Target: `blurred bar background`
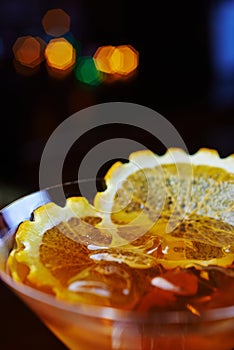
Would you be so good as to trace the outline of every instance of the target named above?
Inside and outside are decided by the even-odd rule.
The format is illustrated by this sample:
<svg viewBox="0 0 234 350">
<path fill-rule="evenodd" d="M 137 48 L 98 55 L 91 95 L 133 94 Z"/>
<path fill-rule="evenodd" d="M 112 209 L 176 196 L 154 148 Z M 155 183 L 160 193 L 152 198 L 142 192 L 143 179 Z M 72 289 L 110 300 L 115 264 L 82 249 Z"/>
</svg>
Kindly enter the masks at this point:
<svg viewBox="0 0 234 350">
<path fill-rule="evenodd" d="M 208 147 L 217 149 L 222 157 L 234 152 L 234 0 L 208 0 L 141 2 L 119 0 L 115 2 L 83 0 L 35 0 L 31 2 L 27 0 L 0 0 L 0 82 L 1 104 L 1 135 L 0 142 L 1 162 L 0 185 L 0 208 L 23 195 L 38 189 L 38 172 L 41 154 L 50 135 L 61 122 L 79 110 L 98 103 L 117 101 L 123 101 L 141 104 L 154 109 L 170 121 L 180 133 L 186 144 L 189 152 L 194 153 L 201 147 Z M 130 128 L 124 131 L 120 128 L 101 128 L 89 132 L 72 149 L 67 158 L 64 171 L 64 181 L 76 179 L 79 162 L 92 147 L 102 141 L 114 137 L 123 137 L 132 138 L 159 153 L 164 151 L 163 146 L 144 132 Z M 63 349 L 62 345 L 13 296 L 3 292 L 2 304 L 12 303 L 25 321 L 25 333 L 30 322 L 32 326 L 31 337 L 22 339 L 23 326 L 19 325 L 19 334 L 14 338 L 19 338 L 24 349 L 38 349 L 50 344 L 52 349 Z M 36 345 L 32 343 L 37 331 L 43 334 Z M 6 334 L 2 326 L 3 342 L 9 345 L 9 340 Z M 16 328 L 19 320 L 12 320 L 12 314 L 7 324 L 11 328 L 10 320 Z M 121 56 L 123 65 L 118 64 Z M 13 338 L 10 344 L 15 347 Z"/>
<path fill-rule="evenodd" d="M 234 0 L 210 1 L 195 1 L 175 3 L 159 2 L 154 6 L 148 2 L 138 4 L 121 0 L 112 5 L 106 0 L 100 2 L 75 0 L 61 1 L 51 1 L 35 0 L 32 4 L 25 0 L 2 0 L 0 6 L 0 47 L 1 129 L 1 152 L 0 199 L 1 207 L 24 193 L 28 193 L 38 189 L 38 167 L 43 149 L 50 135 L 61 122 L 79 110 L 97 103 L 116 101 L 134 102 L 151 108 L 163 115 L 177 128 L 191 153 L 202 147 L 216 148 L 223 157 L 234 152 L 233 132 L 234 124 Z M 137 56 L 133 72 L 121 74 L 115 73 L 120 46 L 131 47 Z M 88 143 L 91 137 L 83 138 L 76 149 L 75 145 L 73 151 L 76 156 L 79 147 L 78 162 L 96 142 L 119 135 L 117 131 L 103 129 L 92 133 L 92 144 Z M 163 152 L 162 146 L 143 133 L 127 130 L 125 137 L 131 136 L 158 152 Z M 71 160 L 66 166 L 64 180 L 75 179 Z M 56 47 L 58 52 L 66 49 L 67 61 L 61 62 L 51 61 L 51 55 L 57 60 L 61 59 L 58 54 L 56 59 Z M 104 57 L 111 57 L 113 67 L 108 67 Z M 103 48 L 107 49 L 98 57 L 98 49 Z M 108 54 L 108 48 L 118 50 Z"/>
</svg>

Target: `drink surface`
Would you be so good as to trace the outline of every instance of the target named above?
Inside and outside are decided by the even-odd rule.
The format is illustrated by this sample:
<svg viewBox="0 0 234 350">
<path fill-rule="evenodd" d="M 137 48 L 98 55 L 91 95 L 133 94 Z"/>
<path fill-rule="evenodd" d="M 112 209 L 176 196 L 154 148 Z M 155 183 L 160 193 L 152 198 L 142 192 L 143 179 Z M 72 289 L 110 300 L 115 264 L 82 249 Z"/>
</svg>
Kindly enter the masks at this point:
<svg viewBox="0 0 234 350">
<path fill-rule="evenodd" d="M 212 219 L 197 216 L 192 220 L 184 221 L 166 237 L 153 228 L 138 238 L 138 226 L 124 233 L 131 235 L 131 243 L 118 247 L 104 247 L 99 244 L 110 242 L 110 236 L 94 227 L 99 221 L 98 217 L 88 217 L 81 219 L 73 217 L 66 222 L 62 222 L 44 232 L 39 249 L 39 261 L 57 282 L 55 290 L 51 283 L 50 287 L 40 279 L 40 270 L 38 270 L 35 279 L 28 279 L 30 268 L 20 261 L 20 250 L 14 266 L 22 282 L 41 290 L 57 295 L 58 298 L 90 304 L 137 310 L 145 312 L 161 310 L 186 310 L 198 316 L 205 309 L 227 306 L 233 304 L 234 286 L 234 267 L 232 263 L 233 255 L 231 248 L 230 226 Z M 196 237 L 193 236 L 194 229 L 193 225 L 202 227 L 204 222 L 210 231 L 204 236 L 201 231 L 196 233 Z M 224 261 L 231 262 L 225 266 L 203 263 L 214 259 Z M 93 226 L 93 233 L 86 224 L 89 221 Z M 119 234 L 123 234 L 123 228 L 119 227 Z M 215 238 L 216 231 L 220 238 Z M 225 234 L 226 229 L 226 239 L 221 237 Z M 137 238 L 132 237 L 136 234 Z"/>
<path fill-rule="evenodd" d="M 212 265 L 208 266 L 198 265 L 200 261 L 229 255 L 227 246 L 223 247 L 213 245 L 201 239 L 188 242 L 183 238 L 191 235 L 191 231 L 184 229 L 182 233 L 178 227 L 168 239 L 163 238 L 152 231 L 133 241 L 127 246 L 116 248 L 97 249 L 78 243 L 64 257 L 68 263 L 63 270 L 58 267 L 54 268 L 55 263 L 48 264 L 48 257 L 55 258 L 53 248 L 47 245 L 47 235 L 53 234 L 60 235 L 59 226 L 47 232 L 43 239 L 43 243 L 40 249 L 40 257 L 48 267 L 52 266 L 51 273 L 70 291 L 80 294 L 82 302 L 144 311 L 167 310 L 188 310 L 198 316 L 203 309 L 228 306 L 232 304 L 234 292 L 234 268 L 233 263 L 226 267 Z M 177 266 L 169 268 L 166 261 L 175 262 L 179 260 L 185 261 L 184 267 Z M 212 226 L 220 226 L 220 222 L 208 219 L 200 218 L 201 223 L 203 221 Z M 74 244 L 66 237 L 62 246 L 68 246 Z M 186 259 L 198 260 L 197 264 L 190 265 L 186 263 Z M 76 266 L 76 262 L 80 260 L 81 264 Z M 73 225 L 77 219 L 72 218 Z M 187 223 L 189 229 L 193 224 Z M 196 217 L 196 224 L 200 219 Z M 73 256 L 75 250 L 77 256 Z"/>
<path fill-rule="evenodd" d="M 13 278 L 18 281 L 53 295 L 60 300 L 146 312 L 169 310 L 185 310 L 197 316 L 201 314 L 203 310 L 233 305 L 234 285 L 234 245 L 233 198 L 230 194 L 234 191 L 234 176 L 223 169 L 209 166 L 193 166 L 193 188 L 187 175 L 190 169 L 187 164 L 174 165 L 162 163 L 161 167 L 146 168 L 127 175 L 112 198 L 110 213 L 105 212 L 106 208 L 100 206 L 108 191 L 97 195 L 93 206 L 83 197 L 69 197 L 64 208 L 50 203 L 35 210 L 33 220 L 24 222 L 20 225 L 16 234 L 16 244 L 8 259 L 8 269 Z M 180 174 L 178 178 L 178 166 Z"/>
</svg>

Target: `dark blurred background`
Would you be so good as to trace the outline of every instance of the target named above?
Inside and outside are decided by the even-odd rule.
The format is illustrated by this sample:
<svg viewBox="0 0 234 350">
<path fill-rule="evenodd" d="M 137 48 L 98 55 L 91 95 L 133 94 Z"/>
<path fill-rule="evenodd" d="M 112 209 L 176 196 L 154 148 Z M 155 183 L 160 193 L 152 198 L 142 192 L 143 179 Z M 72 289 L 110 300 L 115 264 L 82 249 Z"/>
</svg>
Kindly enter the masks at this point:
<svg viewBox="0 0 234 350">
<path fill-rule="evenodd" d="M 41 154 L 50 135 L 61 122 L 79 110 L 98 103 L 117 101 L 123 101 L 137 103 L 153 109 L 169 120 L 176 128 L 184 140 L 190 153 L 194 153 L 201 147 L 215 148 L 224 157 L 234 152 L 234 0 L 207 0 L 140 2 L 120 0 L 116 2 L 107 1 L 75 0 L 60 1 L 50 0 L 0 0 L 0 50 L 1 132 L 0 144 L 1 160 L 0 187 L 0 206 L 4 206 L 22 195 L 38 189 L 38 172 Z M 112 83 L 103 81 L 98 85 L 91 85 L 79 80 L 72 71 L 61 80 L 50 75 L 45 60 L 34 70 L 24 69 L 16 62 L 13 47 L 18 38 L 29 35 L 40 38 L 47 44 L 52 37 L 45 30 L 41 21 L 49 9 L 63 9 L 70 18 L 70 27 L 65 36 L 78 44 L 77 56 L 92 56 L 99 47 L 105 45 L 131 45 L 139 54 L 139 64 L 134 75 L 125 79 L 115 79 Z M 5 287 L 1 287 L 1 304 L 5 312 L 1 320 L 0 332 L 3 349 L 22 345 L 26 349 L 38 349 L 45 345 L 57 350 L 64 348 L 14 296 L 6 292 Z M 74 152 L 77 162 L 97 143 L 115 136 L 127 136 L 132 138 L 157 152 L 163 152 L 163 148 L 148 135 L 138 130 L 129 130 L 124 134 L 123 129 L 100 128 L 83 138 Z M 73 168 L 71 159 L 64 176 L 66 181 L 72 179 L 77 173 L 77 168 Z M 10 305 L 11 314 L 7 313 L 7 305 Z M 8 335 L 12 329 L 14 333 L 9 339 Z"/>
</svg>

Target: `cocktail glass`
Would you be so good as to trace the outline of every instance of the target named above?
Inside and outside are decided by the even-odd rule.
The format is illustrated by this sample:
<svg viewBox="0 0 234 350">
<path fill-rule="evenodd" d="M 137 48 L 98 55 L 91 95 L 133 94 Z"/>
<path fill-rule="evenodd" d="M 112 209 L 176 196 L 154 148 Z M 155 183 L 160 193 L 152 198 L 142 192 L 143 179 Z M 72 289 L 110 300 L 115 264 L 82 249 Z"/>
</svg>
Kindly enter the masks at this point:
<svg viewBox="0 0 234 350">
<path fill-rule="evenodd" d="M 0 212 L 1 223 L 0 238 L 0 275 L 2 282 L 34 312 L 41 320 L 69 349 L 76 350 L 157 350 L 198 350 L 234 350 L 234 305 L 205 311 L 199 316 L 183 311 L 166 311 L 148 314 L 144 316 L 136 312 L 92 305 L 66 303 L 58 300 L 54 297 L 14 281 L 6 271 L 6 261 L 13 244 L 14 235 L 19 224 L 23 221 L 31 218 L 33 210 L 47 202 L 53 201 L 56 196 L 56 191 L 63 189 L 66 197 L 80 195 L 79 186 L 81 182 L 72 182 L 60 186 L 56 186 L 30 194 L 12 203 Z M 89 187 L 92 180 L 81 181 L 83 186 Z"/>
</svg>

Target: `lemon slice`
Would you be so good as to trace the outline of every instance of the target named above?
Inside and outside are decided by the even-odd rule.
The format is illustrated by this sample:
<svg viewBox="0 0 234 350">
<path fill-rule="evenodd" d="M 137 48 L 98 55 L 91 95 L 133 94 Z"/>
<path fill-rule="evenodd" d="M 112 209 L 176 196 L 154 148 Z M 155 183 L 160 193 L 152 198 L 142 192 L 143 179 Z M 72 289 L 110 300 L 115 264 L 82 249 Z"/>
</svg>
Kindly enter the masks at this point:
<svg viewBox="0 0 234 350">
<path fill-rule="evenodd" d="M 93 206 L 84 197 L 73 197 L 68 199 L 65 206 L 63 208 L 51 202 L 38 208 L 34 212 L 34 217 L 33 221 L 28 220 L 20 224 L 15 237 L 15 247 L 11 252 L 8 259 L 8 267 L 13 279 L 46 292 L 67 297 L 72 298 L 67 289 L 67 281 L 84 268 L 90 265 L 91 261 L 88 256 L 88 245 L 94 245 L 101 246 L 109 245 L 112 239 L 111 234 L 105 229 L 100 230 L 96 226 L 103 221 Z"/>
<path fill-rule="evenodd" d="M 195 155 L 189 155 L 179 149 L 170 149 L 161 157 L 149 151 L 139 151 L 130 155 L 128 163 L 118 162 L 111 167 L 105 177 L 107 187 L 105 191 L 97 193 L 92 205 L 83 197 L 68 197 L 65 207 L 61 207 L 53 203 L 49 203 L 36 209 L 33 220 L 21 223 L 15 235 L 15 245 L 8 258 L 7 267 L 14 280 L 54 295 L 60 299 L 78 302 L 94 303 L 131 308 L 134 302 L 137 291 L 133 283 L 135 271 L 150 269 L 160 270 L 159 266 L 167 268 L 216 265 L 226 267 L 234 262 L 234 155 L 221 160 L 216 150 L 200 149 Z"/>
<path fill-rule="evenodd" d="M 203 148 L 193 155 L 187 155 L 183 150 L 171 148 L 163 156 L 159 156 L 149 151 L 141 151 L 130 154 L 129 163 L 123 164 L 119 162 L 114 164 L 107 173 L 105 178 L 107 186 L 106 190 L 97 194 L 94 202 L 95 208 L 110 216 L 111 222 L 117 226 L 117 231 L 122 238 L 130 242 L 130 249 L 138 249 L 149 254 L 154 255 L 164 267 L 187 266 L 194 264 L 210 265 L 215 264 L 224 266 L 233 263 L 234 257 L 234 156 L 232 155 L 224 159 L 220 158 L 217 151 Z"/>
<path fill-rule="evenodd" d="M 156 264 L 154 258 L 140 252 L 135 254 L 128 250 L 116 252 L 109 248 L 115 235 L 113 227 L 109 227 L 107 220 L 83 197 L 72 197 L 67 199 L 66 205 L 61 207 L 52 202 L 35 209 L 33 219 L 22 222 L 19 226 L 15 236 L 15 245 L 10 253 L 7 263 L 8 270 L 14 280 L 55 296 L 59 299 L 71 302 L 105 305 L 130 309 L 136 303 L 137 297 L 136 288 L 132 285 L 133 273 L 131 266 L 145 269 Z M 99 259 L 102 251 L 104 255 L 106 251 L 113 256 L 111 260 Z M 124 258 L 123 268 L 120 263 Z"/>
</svg>

